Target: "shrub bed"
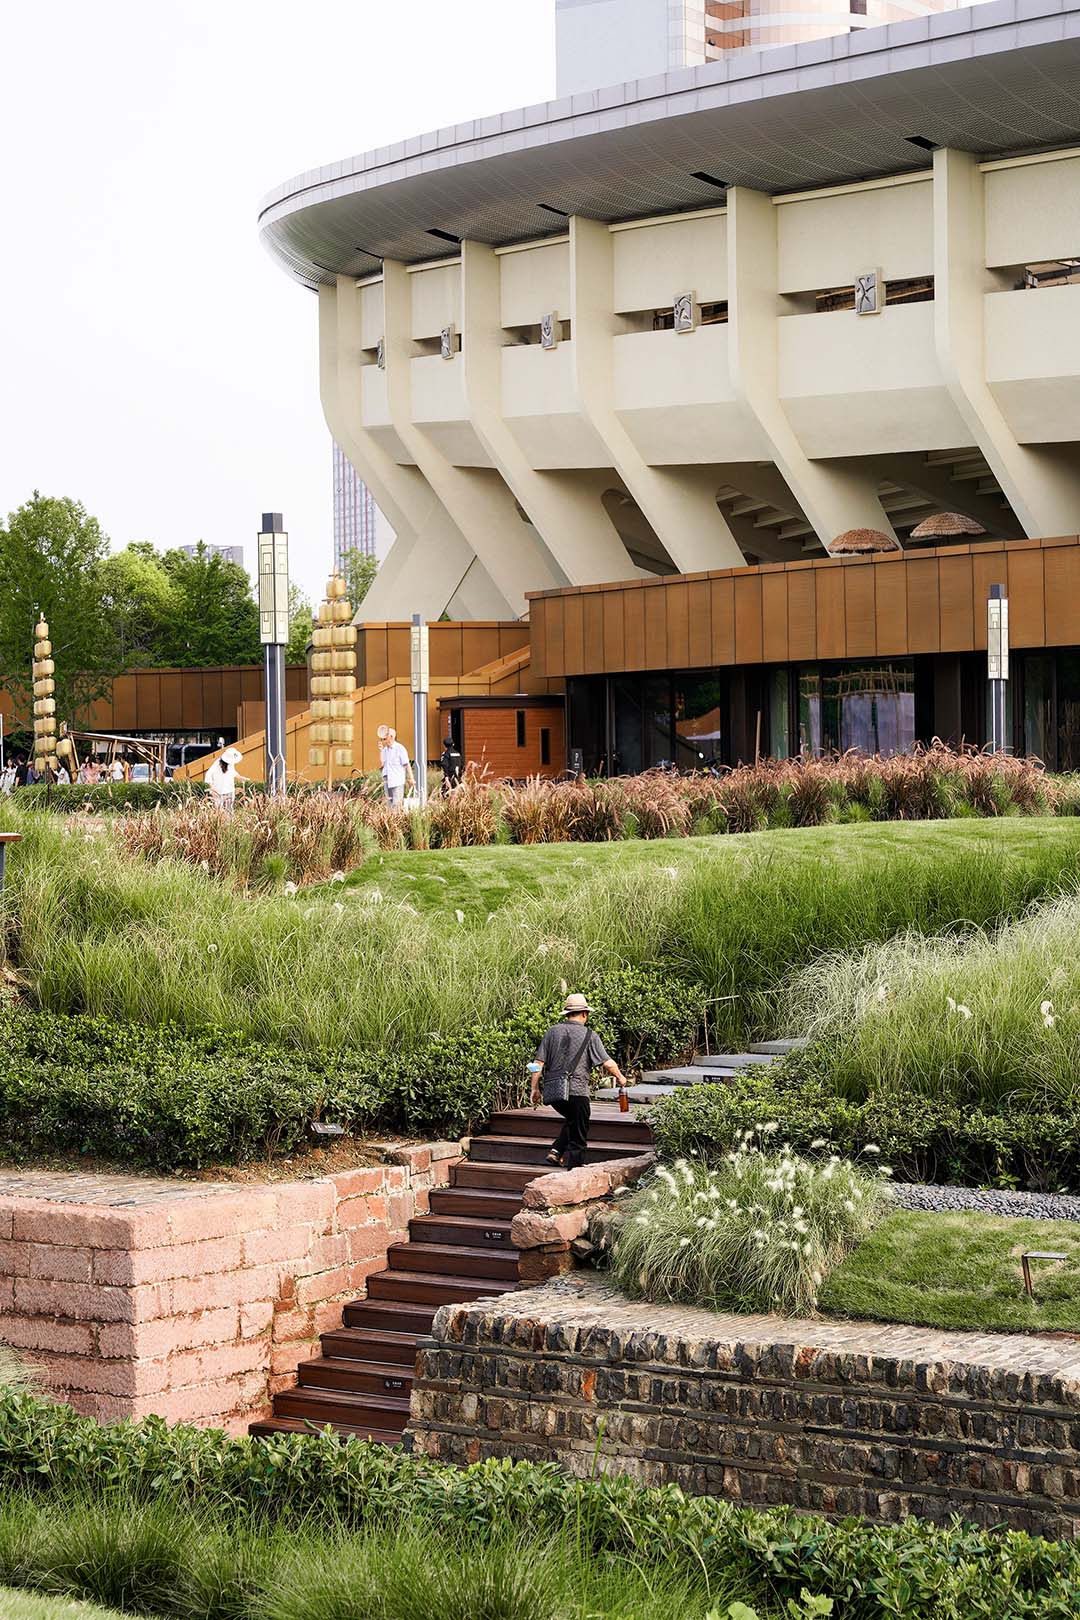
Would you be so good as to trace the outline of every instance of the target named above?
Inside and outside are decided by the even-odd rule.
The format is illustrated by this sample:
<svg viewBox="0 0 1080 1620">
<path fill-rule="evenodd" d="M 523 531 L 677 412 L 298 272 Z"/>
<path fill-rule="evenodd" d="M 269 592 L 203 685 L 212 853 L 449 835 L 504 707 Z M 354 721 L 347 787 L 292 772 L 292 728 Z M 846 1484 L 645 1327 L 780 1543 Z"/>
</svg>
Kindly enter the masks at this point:
<svg viewBox="0 0 1080 1620">
<path fill-rule="evenodd" d="M 535 999 L 503 1021 L 445 1036 L 434 1035 L 410 1052 L 350 1052 L 335 1060 L 269 1048 L 222 1030 L 193 1034 L 84 1016 L 57 1016 L 9 1009 L 0 1018 L 0 1150 L 13 1158 L 60 1152 L 89 1154 L 160 1171 L 234 1163 L 298 1147 L 313 1117 L 342 1124 L 353 1133 L 397 1129 L 411 1134 L 458 1135 L 485 1119 L 494 1108 L 524 1101 L 523 1067 L 548 1024 L 559 1016 L 559 1004 Z M 688 1052 L 703 1014 L 703 998 L 691 988 L 656 972 L 628 969 L 611 974 L 591 992 L 597 1029 L 624 1066 L 657 1063 Z"/>
<path fill-rule="evenodd" d="M 97 814 L 140 811 L 186 804 L 191 800 L 205 797 L 207 791 L 201 782 L 168 782 L 106 783 L 95 785 L 77 783 L 48 785 L 36 783 L 16 789 L 12 796 L 12 803 L 20 808 L 32 810 L 49 810 L 58 814 L 81 812 Z"/>
<path fill-rule="evenodd" d="M 740 1077 L 726 1085 L 696 1086 L 662 1101 L 652 1112 L 652 1125 L 664 1158 L 697 1158 L 712 1164 L 720 1163 L 743 1131 L 776 1121 L 779 1137 L 804 1154 L 818 1141 L 844 1157 L 856 1158 L 876 1146 L 898 1180 L 1080 1193 L 1080 1109 L 1061 1106 L 1016 1106 L 1005 1112 L 985 1112 L 945 1098 L 892 1092 L 857 1101 L 838 1096 L 828 1081 L 828 1058 L 808 1050 L 766 1077 Z M 823 1064 L 823 1073 L 814 1073 L 815 1064 Z"/>
<path fill-rule="evenodd" d="M 784 1510 L 751 1511 L 714 1498 L 687 1498 L 678 1488 L 645 1489 L 618 1475 L 573 1481 L 552 1466 L 487 1462 L 461 1470 L 331 1434 L 278 1436 L 259 1443 L 149 1418 L 133 1425 L 102 1427 L 62 1406 L 47 1406 L 24 1395 L 0 1395 L 0 1499 L 26 1492 L 62 1518 L 67 1494 L 76 1481 L 89 1498 L 138 1516 L 138 1503 L 188 1504 L 204 1512 L 224 1537 L 278 1524 L 292 1531 L 420 1526 L 436 1537 L 471 1536 L 477 1546 L 533 1538 L 538 1546 L 571 1532 L 585 1559 L 624 1560 L 684 1578 L 703 1574 L 717 1592 L 739 1591 L 770 1610 L 799 1615 L 803 1591 L 832 1597 L 834 1620 L 1073 1620 L 1080 1577 L 1080 1544 L 1042 1541 L 1016 1532 L 996 1534 L 955 1523 L 939 1528 L 912 1519 L 892 1528 L 851 1520 L 834 1523 Z M 247 1620 L 258 1585 L 258 1559 L 247 1558 L 247 1585 L 231 1579 L 203 1615 Z M 19 1536 L 8 1535 L 0 1549 L 4 1578 L 19 1578 Z M 336 1615 L 360 1612 L 346 1605 L 318 1611 Z M 519 1611 L 493 1605 L 482 1613 L 501 1616 Z M 94 1561 L 81 1560 L 83 1576 Z"/>
</svg>

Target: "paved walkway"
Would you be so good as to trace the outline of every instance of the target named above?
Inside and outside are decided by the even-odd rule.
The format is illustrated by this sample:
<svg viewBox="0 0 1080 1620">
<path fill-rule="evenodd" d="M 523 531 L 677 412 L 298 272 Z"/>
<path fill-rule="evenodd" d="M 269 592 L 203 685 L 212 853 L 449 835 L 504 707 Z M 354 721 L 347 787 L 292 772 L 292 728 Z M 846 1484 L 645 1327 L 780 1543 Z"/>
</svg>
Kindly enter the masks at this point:
<svg viewBox="0 0 1080 1620">
<path fill-rule="evenodd" d="M 597 1277 L 573 1275 L 543 1287 L 502 1296 L 497 1303 L 498 1315 L 532 1319 L 573 1329 L 602 1328 L 620 1333 L 638 1332 L 667 1340 L 779 1345 L 918 1362 L 962 1362 L 1022 1374 L 1048 1375 L 1080 1383 L 1080 1337 L 942 1331 L 913 1326 L 714 1312 L 697 1308 L 629 1300 Z"/>
<path fill-rule="evenodd" d="M 0 1170 L 0 1198 L 25 1197 L 57 1202 L 123 1208 L 152 1206 L 159 1203 L 228 1194 L 235 1195 L 248 1189 L 235 1183 L 181 1180 L 147 1176 L 25 1170 Z"/>
</svg>

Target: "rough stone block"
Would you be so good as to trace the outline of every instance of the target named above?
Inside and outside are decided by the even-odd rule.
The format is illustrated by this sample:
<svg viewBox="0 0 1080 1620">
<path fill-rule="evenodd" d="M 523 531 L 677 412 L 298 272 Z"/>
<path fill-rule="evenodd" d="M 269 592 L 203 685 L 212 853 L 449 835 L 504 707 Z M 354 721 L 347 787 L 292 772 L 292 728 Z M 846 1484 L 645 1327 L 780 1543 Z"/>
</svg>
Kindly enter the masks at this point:
<svg viewBox="0 0 1080 1620">
<path fill-rule="evenodd" d="M 589 1217 L 588 1206 L 582 1206 L 577 1209 L 553 1213 L 525 1208 L 514 1216 L 511 1226 L 511 1241 L 518 1249 L 529 1249 L 552 1244 L 562 1244 L 576 1238 L 585 1231 Z"/>
<path fill-rule="evenodd" d="M 619 1187 L 631 1184 L 642 1176 L 653 1164 L 656 1155 L 645 1153 L 625 1158 L 542 1175 L 526 1185 L 522 1195 L 525 1207 L 533 1209 L 552 1209 L 583 1204 L 607 1197 Z"/>
</svg>

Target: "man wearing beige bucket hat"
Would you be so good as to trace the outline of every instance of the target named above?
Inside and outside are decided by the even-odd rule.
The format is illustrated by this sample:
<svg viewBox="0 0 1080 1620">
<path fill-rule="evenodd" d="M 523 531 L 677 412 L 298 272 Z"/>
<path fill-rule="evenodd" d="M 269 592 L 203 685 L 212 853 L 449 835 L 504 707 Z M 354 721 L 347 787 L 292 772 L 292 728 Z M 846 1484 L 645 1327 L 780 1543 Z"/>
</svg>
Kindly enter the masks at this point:
<svg viewBox="0 0 1080 1620">
<path fill-rule="evenodd" d="M 548 1029 L 541 1041 L 531 1065 L 531 1101 L 535 1107 L 542 1098 L 562 1116 L 564 1123 L 547 1157 L 548 1164 L 573 1169 L 585 1162 L 590 1121 L 589 1080 L 593 1069 L 602 1068 L 614 1076 L 619 1086 L 625 1089 L 627 1082 L 615 1060 L 608 1054 L 598 1034 L 587 1027 L 588 1016 L 592 1010 L 583 994 L 567 995 L 562 1020 Z"/>
</svg>

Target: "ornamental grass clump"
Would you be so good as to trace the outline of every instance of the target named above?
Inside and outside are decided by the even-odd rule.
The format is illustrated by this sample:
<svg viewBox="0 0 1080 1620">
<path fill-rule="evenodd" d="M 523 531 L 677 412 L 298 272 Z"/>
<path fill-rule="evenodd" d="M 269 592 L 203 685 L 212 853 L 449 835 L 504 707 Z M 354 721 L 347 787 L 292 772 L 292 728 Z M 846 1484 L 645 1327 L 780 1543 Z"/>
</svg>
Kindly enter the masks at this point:
<svg viewBox="0 0 1080 1620">
<path fill-rule="evenodd" d="M 661 1166 L 645 1187 L 628 1200 L 614 1238 L 612 1268 L 616 1282 L 626 1293 L 659 1302 L 693 1303 L 715 1309 L 799 1315 L 814 1311 L 824 1278 L 877 1222 L 890 1197 L 882 1169 L 872 1173 L 836 1156 L 814 1161 L 795 1155 L 786 1143 L 774 1154 L 763 1147 L 777 1131 L 773 1123 L 742 1134 L 718 1168 L 680 1159 L 671 1167 Z"/>
</svg>

